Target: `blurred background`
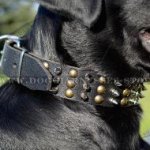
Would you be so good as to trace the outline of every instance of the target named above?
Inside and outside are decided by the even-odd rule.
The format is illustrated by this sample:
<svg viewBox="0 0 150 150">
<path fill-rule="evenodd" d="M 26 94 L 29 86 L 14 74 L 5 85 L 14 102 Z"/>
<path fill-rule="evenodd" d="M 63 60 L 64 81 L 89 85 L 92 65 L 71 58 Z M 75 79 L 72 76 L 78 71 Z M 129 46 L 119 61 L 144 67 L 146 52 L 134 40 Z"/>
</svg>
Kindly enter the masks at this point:
<svg viewBox="0 0 150 150">
<path fill-rule="evenodd" d="M 29 28 L 31 27 L 38 8 L 38 4 L 30 0 L 0 0 L 0 35 L 7 34 L 11 34 L 15 35 L 22 36 L 31 29 Z M 150 85 L 148 82 L 145 86 L 146 86 L 148 90 L 144 92 L 145 97 L 141 102 L 144 113 L 142 117 L 141 130 L 142 137 L 143 136 L 147 136 L 150 132 Z M 7 76 L 6 78 L 0 71 L 0 85 L 2 85 L 7 80 Z M 0 49 L 2 49 L 3 44 L 0 44 Z"/>
<path fill-rule="evenodd" d="M 30 27 L 34 18 L 36 12 L 37 6 L 37 4 L 30 0 L 0 0 L 0 34 L 5 34 L 7 33 L 12 34 L 23 35 Z"/>
</svg>

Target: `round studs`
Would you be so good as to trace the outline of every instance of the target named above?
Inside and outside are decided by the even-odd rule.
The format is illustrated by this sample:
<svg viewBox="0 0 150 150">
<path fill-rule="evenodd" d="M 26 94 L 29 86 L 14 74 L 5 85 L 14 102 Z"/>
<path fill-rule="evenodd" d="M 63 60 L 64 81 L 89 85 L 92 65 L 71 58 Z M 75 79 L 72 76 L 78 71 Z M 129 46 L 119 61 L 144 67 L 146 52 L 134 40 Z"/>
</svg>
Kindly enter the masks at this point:
<svg viewBox="0 0 150 150">
<path fill-rule="evenodd" d="M 128 99 L 127 98 L 123 98 L 120 103 L 122 105 L 120 106 L 124 106 L 128 105 Z"/>
<path fill-rule="evenodd" d="M 74 95 L 73 91 L 71 89 L 67 89 L 65 93 L 65 96 L 68 98 L 72 98 Z"/>
<path fill-rule="evenodd" d="M 88 97 L 86 93 L 85 92 L 81 92 L 81 96 L 80 94 L 82 100 L 83 99 L 85 101 L 89 100 L 88 99 Z"/>
<path fill-rule="evenodd" d="M 103 86 L 99 86 L 97 89 L 97 93 L 100 94 L 104 94 L 106 90 L 107 89 Z"/>
<path fill-rule="evenodd" d="M 102 96 L 98 95 L 97 95 L 94 100 L 95 100 L 95 103 L 98 104 L 102 104 L 104 102 L 104 98 Z"/>
<path fill-rule="evenodd" d="M 123 96 L 128 97 L 130 95 L 131 91 L 129 89 L 125 89 L 123 92 Z"/>
<path fill-rule="evenodd" d="M 106 84 L 106 78 L 104 77 L 100 77 L 99 80 L 100 84 Z"/>
<path fill-rule="evenodd" d="M 68 88 L 74 88 L 75 86 L 75 82 L 72 80 L 68 80 L 67 83 L 66 83 Z"/>
<path fill-rule="evenodd" d="M 78 71 L 74 69 L 71 69 L 69 72 L 69 76 L 73 78 L 76 78 L 78 75 Z"/>
<path fill-rule="evenodd" d="M 49 64 L 47 62 L 43 62 L 44 67 L 47 69 L 49 68 Z"/>
</svg>

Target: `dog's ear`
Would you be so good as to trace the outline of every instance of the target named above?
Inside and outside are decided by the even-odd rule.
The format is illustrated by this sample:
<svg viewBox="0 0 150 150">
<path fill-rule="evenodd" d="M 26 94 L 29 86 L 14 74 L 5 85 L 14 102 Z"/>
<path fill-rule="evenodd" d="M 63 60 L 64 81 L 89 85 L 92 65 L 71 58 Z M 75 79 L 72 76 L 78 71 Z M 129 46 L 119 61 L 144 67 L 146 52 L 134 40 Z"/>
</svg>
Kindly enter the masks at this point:
<svg viewBox="0 0 150 150">
<path fill-rule="evenodd" d="M 51 10 L 52 11 L 59 13 L 61 15 L 67 16 L 69 17 L 73 17 L 79 19 L 88 27 L 92 27 L 97 20 L 101 13 L 102 9 L 102 0 L 38 0 L 39 3 L 43 6 Z"/>
</svg>

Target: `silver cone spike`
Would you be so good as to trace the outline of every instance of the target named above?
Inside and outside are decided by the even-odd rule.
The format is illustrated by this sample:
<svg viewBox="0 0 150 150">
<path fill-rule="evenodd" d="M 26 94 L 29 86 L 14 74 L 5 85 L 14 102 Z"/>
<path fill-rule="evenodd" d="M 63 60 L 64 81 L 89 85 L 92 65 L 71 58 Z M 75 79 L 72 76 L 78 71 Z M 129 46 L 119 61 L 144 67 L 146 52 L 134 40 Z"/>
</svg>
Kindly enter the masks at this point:
<svg viewBox="0 0 150 150">
<path fill-rule="evenodd" d="M 113 104 L 118 105 L 119 104 L 115 99 L 111 98 L 108 100 Z"/>
<path fill-rule="evenodd" d="M 115 97 L 119 97 L 120 95 L 120 94 L 117 90 L 113 89 L 110 90 L 113 96 Z"/>
</svg>

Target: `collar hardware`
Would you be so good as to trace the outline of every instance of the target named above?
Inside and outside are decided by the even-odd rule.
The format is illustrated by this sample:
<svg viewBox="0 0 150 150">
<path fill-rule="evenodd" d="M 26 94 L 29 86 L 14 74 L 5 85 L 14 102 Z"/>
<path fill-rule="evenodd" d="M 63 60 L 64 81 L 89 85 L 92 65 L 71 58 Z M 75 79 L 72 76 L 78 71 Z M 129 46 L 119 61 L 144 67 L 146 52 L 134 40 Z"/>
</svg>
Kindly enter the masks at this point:
<svg viewBox="0 0 150 150">
<path fill-rule="evenodd" d="M 98 106 L 109 107 L 127 107 L 135 105 L 138 105 L 140 99 L 143 97 L 141 93 L 144 89 L 143 83 L 136 84 L 126 88 L 123 84 L 118 81 L 114 80 L 111 82 L 107 80 L 107 77 L 101 76 L 96 71 L 91 68 L 79 68 L 51 61 L 52 60 L 44 60 L 34 55 L 27 50 L 21 47 L 15 46 L 13 40 L 8 40 L 10 41 L 6 41 L 3 52 L 2 63 L 2 69 L 5 74 L 13 80 L 32 90 L 45 91 L 50 93 L 61 98 L 67 99 L 71 101 L 81 101 L 86 102 L 92 105 Z M 16 65 L 14 68 L 14 63 Z"/>
<path fill-rule="evenodd" d="M 25 49 L 23 49 L 20 56 L 19 63 L 17 76 L 18 76 L 17 82 L 20 83 L 21 81 L 20 82 L 21 74 L 22 64 L 24 55 L 27 50 Z"/>
</svg>

